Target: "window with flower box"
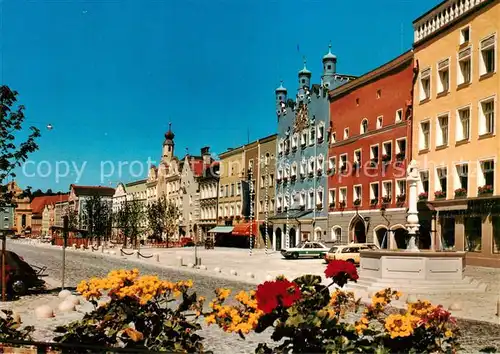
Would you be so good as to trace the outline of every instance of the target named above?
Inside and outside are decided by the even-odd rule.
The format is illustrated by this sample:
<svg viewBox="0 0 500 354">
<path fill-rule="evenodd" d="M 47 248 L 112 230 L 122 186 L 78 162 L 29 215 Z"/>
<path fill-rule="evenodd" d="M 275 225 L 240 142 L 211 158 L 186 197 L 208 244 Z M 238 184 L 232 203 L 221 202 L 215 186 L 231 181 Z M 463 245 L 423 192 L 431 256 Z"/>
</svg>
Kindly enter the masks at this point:
<svg viewBox="0 0 500 354">
<path fill-rule="evenodd" d="M 396 160 L 399 161 L 403 161 L 406 157 L 406 138 L 401 138 L 396 140 L 396 147 L 395 145 L 396 153 Z"/>
<path fill-rule="evenodd" d="M 454 196 L 456 198 L 462 198 L 467 197 L 468 193 L 468 163 L 463 163 L 465 164 L 460 164 L 456 165 L 455 171 L 454 182 L 454 189 L 455 187 Z"/>
<path fill-rule="evenodd" d="M 419 191 L 419 200 L 427 200 L 429 191 L 429 171 L 421 171 L 419 172 L 420 178 L 418 187 Z"/>
<path fill-rule="evenodd" d="M 370 205 L 373 206 L 377 205 L 379 202 L 379 183 L 377 182 L 375 182 L 370 184 Z"/>
<path fill-rule="evenodd" d="M 401 179 L 396 181 L 396 202 L 399 204 L 401 204 L 405 202 L 406 198 L 406 189 L 407 191 L 406 185 L 406 181 L 405 179 Z"/>
<path fill-rule="evenodd" d="M 347 171 L 347 154 L 344 154 L 340 155 L 340 164 L 339 168 L 341 173 L 343 173 Z"/>
<path fill-rule="evenodd" d="M 434 195 L 435 199 L 446 199 L 447 193 L 447 168 L 445 167 L 437 167 L 436 170 L 435 191 Z"/>
<path fill-rule="evenodd" d="M 382 162 L 387 163 L 391 161 L 392 159 L 392 142 L 384 142 L 383 145 L 383 154 L 381 158 Z"/>
<path fill-rule="evenodd" d="M 380 156 L 379 155 L 379 144 L 370 146 L 370 157 L 371 167 L 377 167 L 378 165 Z"/>
<path fill-rule="evenodd" d="M 480 166 L 480 170 L 478 176 L 478 196 L 488 196 L 493 194 L 494 188 L 494 160 L 493 159 L 489 160 L 479 161 Z"/>
<path fill-rule="evenodd" d="M 360 206 L 361 206 L 362 202 L 362 186 L 360 185 L 355 185 L 353 188 L 353 204 L 355 207 Z"/>
<path fill-rule="evenodd" d="M 345 187 L 343 187 L 339 189 L 339 206 L 340 208 L 344 208 L 346 206 L 347 200 L 347 188 Z"/>
</svg>

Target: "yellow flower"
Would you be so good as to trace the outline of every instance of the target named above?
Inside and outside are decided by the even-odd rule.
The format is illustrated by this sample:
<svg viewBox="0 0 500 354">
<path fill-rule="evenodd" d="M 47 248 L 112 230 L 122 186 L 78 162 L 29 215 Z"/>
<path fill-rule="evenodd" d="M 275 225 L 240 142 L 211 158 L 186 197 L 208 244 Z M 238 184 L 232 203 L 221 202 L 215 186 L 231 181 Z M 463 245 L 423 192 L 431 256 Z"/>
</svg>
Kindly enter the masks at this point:
<svg viewBox="0 0 500 354">
<path fill-rule="evenodd" d="M 210 315 L 205 318 L 206 323 L 210 325 L 211 324 L 215 324 L 216 322 L 215 316 L 214 315 Z"/>
<path fill-rule="evenodd" d="M 228 289 L 220 288 L 216 290 L 216 293 L 219 299 L 221 300 L 225 300 L 231 293 L 231 289 Z"/>
<path fill-rule="evenodd" d="M 406 337 L 410 336 L 413 332 L 416 321 L 414 316 L 408 315 L 395 314 L 391 314 L 386 318 L 384 327 L 387 331 L 391 337 L 393 339 L 397 337 Z"/>
<path fill-rule="evenodd" d="M 451 330 L 447 330 L 445 333 L 445 336 L 448 337 L 448 338 L 453 336 L 453 332 Z"/>
</svg>

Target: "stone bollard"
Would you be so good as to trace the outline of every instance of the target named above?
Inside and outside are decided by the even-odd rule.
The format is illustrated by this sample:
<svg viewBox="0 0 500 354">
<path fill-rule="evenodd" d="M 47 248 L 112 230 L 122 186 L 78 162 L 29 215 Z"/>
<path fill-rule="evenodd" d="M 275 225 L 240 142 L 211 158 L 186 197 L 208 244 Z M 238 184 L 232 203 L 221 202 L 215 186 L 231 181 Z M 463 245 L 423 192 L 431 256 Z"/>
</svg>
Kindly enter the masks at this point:
<svg viewBox="0 0 500 354">
<path fill-rule="evenodd" d="M 247 275 L 249 278 L 255 278 L 255 276 L 252 272 L 248 272 Z"/>
<path fill-rule="evenodd" d="M 177 257 L 178 265 L 182 267 L 183 265 L 184 267 L 183 258 L 180 256 Z"/>
<path fill-rule="evenodd" d="M 207 270 L 207 267 L 205 265 L 201 265 L 200 264 L 199 269 L 203 270 Z"/>
<path fill-rule="evenodd" d="M 230 269 L 230 274 L 234 276 L 237 276 L 238 274 L 236 270 L 232 269 L 231 271 Z"/>
<path fill-rule="evenodd" d="M 76 307 L 74 303 L 69 300 L 64 300 L 58 307 L 59 311 L 64 312 L 68 312 L 75 311 L 76 309 Z"/>
<path fill-rule="evenodd" d="M 449 305 L 448 310 L 451 311 L 458 311 L 462 310 L 462 307 L 460 303 L 458 302 L 453 302 L 453 303 Z"/>
<path fill-rule="evenodd" d="M 416 303 L 418 300 L 417 296 L 412 294 L 408 294 L 406 301 L 406 303 Z"/>
<path fill-rule="evenodd" d="M 193 268 L 196 266 L 192 263 L 188 263 L 187 266 L 189 268 Z"/>
<path fill-rule="evenodd" d="M 80 298 L 79 300 L 78 296 L 74 295 L 71 295 L 67 297 L 64 301 L 70 302 L 74 304 L 76 307 L 76 305 L 80 305 Z"/>
<path fill-rule="evenodd" d="M 215 270 L 214 271 L 217 273 L 221 273 L 221 268 L 217 267 L 213 269 Z"/>
<path fill-rule="evenodd" d="M 54 313 L 52 309 L 49 305 L 44 305 L 37 307 L 35 310 L 35 314 L 36 318 L 41 319 L 45 319 L 54 317 Z"/>
<path fill-rule="evenodd" d="M 58 296 L 60 299 L 64 299 L 72 295 L 70 291 L 68 290 L 61 290 L 58 295 Z"/>
<path fill-rule="evenodd" d="M 156 261 L 159 262 L 160 262 L 160 255 L 159 254 L 155 254 Z"/>
</svg>

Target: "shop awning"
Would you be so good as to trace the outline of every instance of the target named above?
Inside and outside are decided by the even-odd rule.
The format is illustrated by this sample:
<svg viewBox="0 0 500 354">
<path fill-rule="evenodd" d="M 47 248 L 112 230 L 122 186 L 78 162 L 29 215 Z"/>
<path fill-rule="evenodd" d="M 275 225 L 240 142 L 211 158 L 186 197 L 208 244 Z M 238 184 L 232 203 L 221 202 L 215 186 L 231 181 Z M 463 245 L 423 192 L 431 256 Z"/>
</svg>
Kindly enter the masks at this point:
<svg viewBox="0 0 500 354">
<path fill-rule="evenodd" d="M 233 230 L 233 226 L 217 226 L 208 231 L 208 233 L 223 233 L 228 234 L 232 232 Z"/>
<path fill-rule="evenodd" d="M 250 228 L 252 228 L 252 235 L 258 235 L 259 233 L 259 226 L 262 222 L 257 222 L 255 221 L 251 223 L 244 223 L 236 224 L 232 232 L 232 235 L 239 236 L 249 236 L 250 234 Z"/>
</svg>

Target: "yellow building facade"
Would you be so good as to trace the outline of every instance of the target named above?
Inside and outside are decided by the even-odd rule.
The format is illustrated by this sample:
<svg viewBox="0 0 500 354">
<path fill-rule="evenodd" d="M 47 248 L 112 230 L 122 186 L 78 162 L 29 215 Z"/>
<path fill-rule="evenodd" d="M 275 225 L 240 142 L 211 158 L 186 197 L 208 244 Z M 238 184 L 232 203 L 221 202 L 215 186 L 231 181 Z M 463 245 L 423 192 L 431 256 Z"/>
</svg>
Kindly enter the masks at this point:
<svg viewBox="0 0 500 354">
<path fill-rule="evenodd" d="M 245 160 L 244 147 L 239 147 L 220 154 L 220 169 L 218 217 L 218 224 L 230 226 L 239 222 L 242 218 L 242 210 L 243 194 L 241 181 L 245 176 Z"/>
<path fill-rule="evenodd" d="M 497 163 L 500 152 L 500 129 L 498 118 L 498 96 L 500 85 L 498 51 L 498 37 L 500 33 L 500 0 L 449 0 L 441 3 L 414 21 L 414 56 L 419 74 L 414 87 L 413 158 L 418 162 L 420 173 L 419 196 L 421 209 L 427 209 L 431 219 L 430 236 L 436 249 L 468 250 L 467 260 L 469 264 L 492 266 L 500 266 L 500 176 Z"/>
</svg>

